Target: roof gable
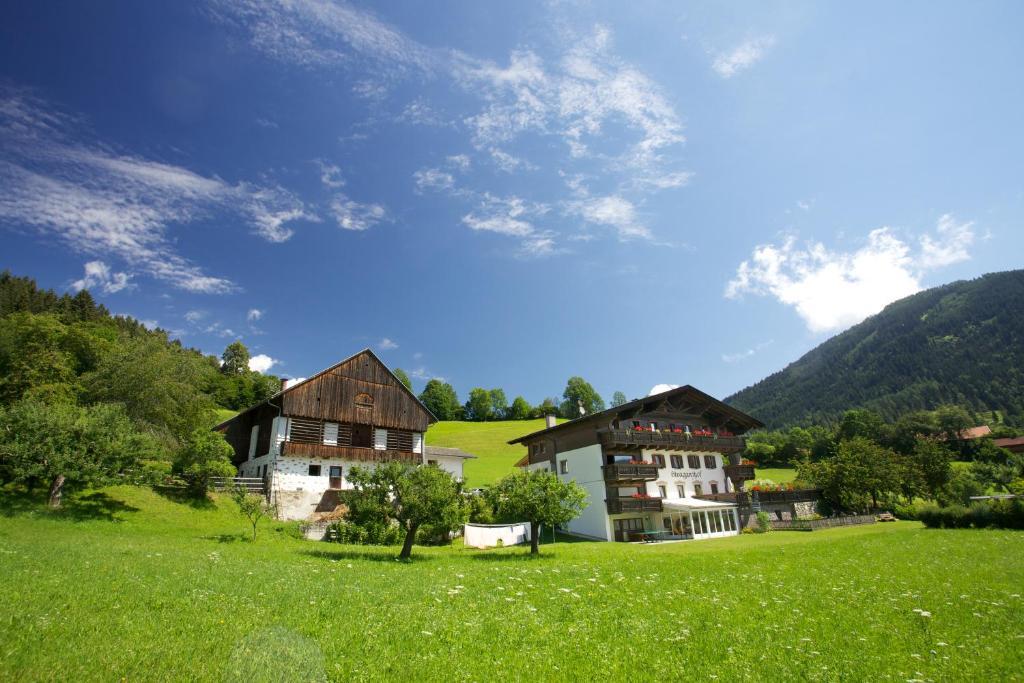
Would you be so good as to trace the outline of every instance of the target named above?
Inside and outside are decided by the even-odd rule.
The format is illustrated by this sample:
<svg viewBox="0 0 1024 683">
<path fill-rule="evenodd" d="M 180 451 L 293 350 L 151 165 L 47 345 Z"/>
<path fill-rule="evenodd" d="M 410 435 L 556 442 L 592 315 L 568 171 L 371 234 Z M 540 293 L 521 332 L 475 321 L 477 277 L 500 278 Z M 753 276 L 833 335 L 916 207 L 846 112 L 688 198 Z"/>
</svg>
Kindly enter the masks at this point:
<svg viewBox="0 0 1024 683">
<path fill-rule="evenodd" d="M 346 422 L 369 424 L 386 428 L 425 431 L 429 424 L 438 421 L 419 400 L 369 348 L 364 350 L 315 374 L 303 381 L 288 387 L 266 401 L 280 407 L 282 415 Z M 259 406 L 255 406 L 217 427 L 225 425 Z"/>
</svg>

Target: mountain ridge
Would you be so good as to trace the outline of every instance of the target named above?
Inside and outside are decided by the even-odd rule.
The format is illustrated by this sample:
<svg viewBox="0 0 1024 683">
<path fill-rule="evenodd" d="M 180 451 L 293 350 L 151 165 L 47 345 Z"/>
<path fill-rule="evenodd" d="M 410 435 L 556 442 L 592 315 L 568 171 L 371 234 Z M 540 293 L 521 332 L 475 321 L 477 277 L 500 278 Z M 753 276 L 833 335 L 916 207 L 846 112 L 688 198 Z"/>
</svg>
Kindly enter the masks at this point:
<svg viewBox="0 0 1024 683">
<path fill-rule="evenodd" d="M 1011 423 L 1024 423 L 1024 269 L 985 274 L 972 280 L 961 280 L 935 287 L 888 304 L 883 310 L 821 344 L 781 370 L 726 398 L 725 402 L 759 418 L 771 428 L 834 422 L 845 410 L 870 407 L 889 419 L 912 410 L 932 409 L 944 403 L 956 403 L 977 411 L 1000 410 Z"/>
</svg>

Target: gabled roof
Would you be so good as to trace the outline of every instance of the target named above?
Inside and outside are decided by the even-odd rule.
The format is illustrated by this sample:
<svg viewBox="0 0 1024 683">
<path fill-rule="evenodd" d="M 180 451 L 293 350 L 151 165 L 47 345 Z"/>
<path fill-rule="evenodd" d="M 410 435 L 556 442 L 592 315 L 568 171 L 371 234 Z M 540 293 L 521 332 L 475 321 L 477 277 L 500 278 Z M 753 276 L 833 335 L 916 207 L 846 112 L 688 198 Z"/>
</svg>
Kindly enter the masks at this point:
<svg viewBox="0 0 1024 683">
<path fill-rule="evenodd" d="M 439 420 L 420 400 L 394 373 L 370 348 L 366 348 L 312 375 L 281 390 L 262 402 L 245 410 L 215 426 L 212 430 L 216 431 L 236 420 L 242 416 L 272 402 L 283 395 L 295 390 L 364 354 L 367 354 L 383 367 L 395 381 L 396 385 L 413 399 L 430 417 L 429 422 L 433 423 Z"/>
<path fill-rule="evenodd" d="M 559 424 L 555 426 L 531 433 L 508 442 L 510 444 L 522 443 L 541 435 L 546 435 L 590 422 L 609 421 L 616 418 L 627 418 L 632 414 L 639 414 L 655 410 L 666 400 L 687 395 L 697 400 L 702 413 L 711 407 L 748 430 L 765 426 L 762 422 L 714 398 L 690 385 L 685 385 L 670 390 L 631 401 L 621 405 Z"/>
</svg>

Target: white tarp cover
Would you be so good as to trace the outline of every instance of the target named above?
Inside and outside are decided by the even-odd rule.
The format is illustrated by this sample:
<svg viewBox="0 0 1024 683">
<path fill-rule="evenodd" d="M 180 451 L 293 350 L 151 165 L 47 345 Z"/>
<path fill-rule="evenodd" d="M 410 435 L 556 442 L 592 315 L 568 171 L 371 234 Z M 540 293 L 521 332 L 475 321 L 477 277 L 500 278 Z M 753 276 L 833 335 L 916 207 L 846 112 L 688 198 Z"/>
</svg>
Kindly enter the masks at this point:
<svg viewBox="0 0 1024 683">
<path fill-rule="evenodd" d="M 465 524 L 464 529 L 464 545 L 471 547 L 482 548 L 497 547 L 500 539 L 502 546 L 516 545 L 528 542 L 530 538 L 529 523 L 517 523 L 506 525 L 493 525 Z"/>
<path fill-rule="evenodd" d="M 738 507 L 734 504 L 693 498 L 682 498 L 680 499 L 667 499 L 663 500 L 663 509 L 671 511 L 685 511 L 715 509 L 730 509 Z"/>
</svg>

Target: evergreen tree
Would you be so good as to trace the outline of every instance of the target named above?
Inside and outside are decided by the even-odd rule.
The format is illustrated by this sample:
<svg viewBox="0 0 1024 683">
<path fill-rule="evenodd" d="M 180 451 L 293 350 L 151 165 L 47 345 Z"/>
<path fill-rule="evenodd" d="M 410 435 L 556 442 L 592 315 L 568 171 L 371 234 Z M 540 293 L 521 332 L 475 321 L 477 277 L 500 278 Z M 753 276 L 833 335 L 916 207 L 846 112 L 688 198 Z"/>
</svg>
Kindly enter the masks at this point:
<svg viewBox="0 0 1024 683">
<path fill-rule="evenodd" d="M 624 404 L 628 402 L 625 394 L 621 391 L 615 391 L 610 403 L 610 407 L 617 407 Z"/>
</svg>

